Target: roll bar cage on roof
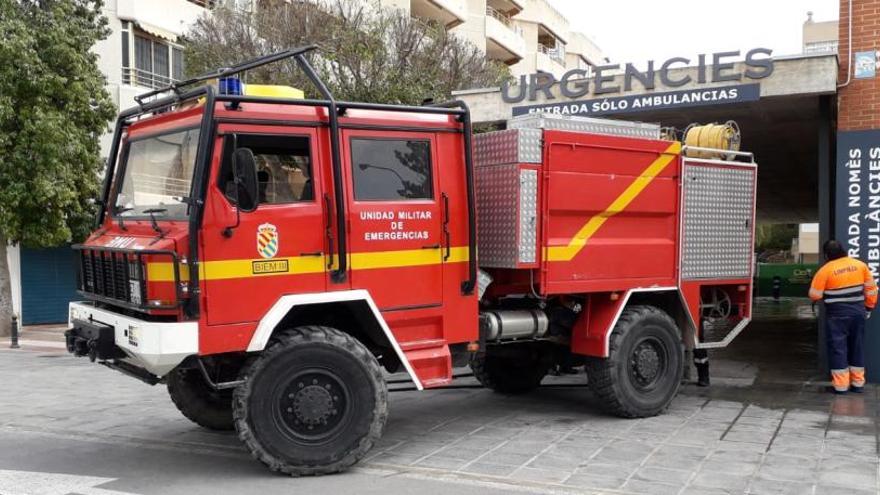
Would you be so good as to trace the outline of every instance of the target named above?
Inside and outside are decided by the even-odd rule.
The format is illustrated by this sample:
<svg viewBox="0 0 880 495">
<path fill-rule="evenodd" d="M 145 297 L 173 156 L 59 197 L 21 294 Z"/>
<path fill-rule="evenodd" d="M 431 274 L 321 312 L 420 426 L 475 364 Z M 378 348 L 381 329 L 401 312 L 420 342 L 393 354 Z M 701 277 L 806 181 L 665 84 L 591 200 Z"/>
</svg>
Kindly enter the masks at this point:
<svg viewBox="0 0 880 495">
<path fill-rule="evenodd" d="M 465 294 L 473 293 L 477 281 L 475 196 L 472 151 L 472 125 L 469 109 L 465 103 L 459 100 L 416 106 L 337 101 L 305 56 L 316 49 L 317 45 L 306 45 L 249 60 L 230 67 L 207 73 L 134 97 L 138 105 L 121 112 L 116 123 L 96 221 L 99 226 L 103 222 L 123 132 L 132 122 L 133 118 L 165 110 L 184 101 L 205 97 L 205 109 L 200 131 L 196 163 L 195 177 L 204 177 L 212 151 L 215 102 L 229 102 L 231 108 L 237 108 L 240 103 L 266 103 L 322 107 L 327 108 L 330 132 L 331 164 L 334 183 L 336 225 L 345 226 L 345 211 L 341 153 L 338 119 L 349 109 L 361 109 L 413 113 L 425 113 L 454 115 L 462 124 L 467 193 L 469 266 L 468 279 L 462 282 L 461 291 Z M 228 77 L 288 58 L 293 58 L 323 99 L 292 99 L 238 95 L 217 95 L 211 85 L 193 86 L 206 81 Z M 193 181 L 189 202 L 190 277 L 188 290 L 192 295 L 185 309 L 190 316 L 198 316 L 198 232 L 202 219 L 207 180 Z M 347 273 L 347 241 L 345 229 L 339 227 L 337 234 L 338 267 L 332 272 L 333 281 L 344 281 Z M 160 97 L 164 93 L 172 94 Z"/>
</svg>

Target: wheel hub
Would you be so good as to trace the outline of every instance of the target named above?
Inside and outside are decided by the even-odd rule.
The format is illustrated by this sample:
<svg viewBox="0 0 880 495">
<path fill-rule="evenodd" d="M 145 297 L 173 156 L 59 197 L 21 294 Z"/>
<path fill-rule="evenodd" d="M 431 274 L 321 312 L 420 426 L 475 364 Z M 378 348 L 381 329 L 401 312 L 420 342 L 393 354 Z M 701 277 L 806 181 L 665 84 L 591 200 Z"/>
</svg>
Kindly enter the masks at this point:
<svg viewBox="0 0 880 495">
<path fill-rule="evenodd" d="M 661 372 L 662 364 L 662 359 L 657 347 L 650 342 L 642 342 L 634 349 L 632 357 L 632 369 L 633 377 L 639 385 L 647 386 L 650 385 L 658 379 Z"/>
<path fill-rule="evenodd" d="M 341 381 L 332 371 L 320 370 L 322 371 L 310 370 L 297 375 L 281 390 L 277 398 L 279 421 L 293 436 L 305 439 L 316 440 L 332 433 L 341 423 L 348 410 L 348 393 Z"/>
<path fill-rule="evenodd" d="M 295 417 L 300 421 L 308 425 L 325 424 L 330 416 L 336 414 L 336 410 L 333 407 L 333 400 L 331 395 L 327 389 L 318 385 L 307 385 L 294 395 L 293 406 Z"/>
</svg>

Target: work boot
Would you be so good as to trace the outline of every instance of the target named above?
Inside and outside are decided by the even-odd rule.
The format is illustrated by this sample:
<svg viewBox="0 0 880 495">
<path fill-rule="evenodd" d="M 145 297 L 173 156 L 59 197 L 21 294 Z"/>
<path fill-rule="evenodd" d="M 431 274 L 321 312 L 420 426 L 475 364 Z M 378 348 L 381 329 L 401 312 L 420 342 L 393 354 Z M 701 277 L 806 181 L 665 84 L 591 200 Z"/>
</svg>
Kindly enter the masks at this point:
<svg viewBox="0 0 880 495">
<path fill-rule="evenodd" d="M 709 366 L 708 363 L 702 363 L 700 364 L 696 364 L 697 374 L 698 375 L 697 382 L 697 386 L 702 387 L 706 387 L 710 386 Z"/>
<path fill-rule="evenodd" d="M 836 390 L 833 386 L 827 386 L 824 391 L 837 395 L 846 395 L 848 391 L 844 390 L 840 391 Z"/>
<path fill-rule="evenodd" d="M 864 387 L 862 386 L 854 386 L 854 385 L 850 387 L 849 391 L 850 391 L 857 394 L 863 394 L 864 392 Z"/>
</svg>

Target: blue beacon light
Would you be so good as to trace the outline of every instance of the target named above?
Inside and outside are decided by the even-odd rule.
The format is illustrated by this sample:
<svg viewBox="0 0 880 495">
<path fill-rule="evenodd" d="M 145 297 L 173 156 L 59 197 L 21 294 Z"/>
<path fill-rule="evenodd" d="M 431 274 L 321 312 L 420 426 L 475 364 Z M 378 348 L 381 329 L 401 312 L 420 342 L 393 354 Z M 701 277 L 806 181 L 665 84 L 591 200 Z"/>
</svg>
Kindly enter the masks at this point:
<svg viewBox="0 0 880 495">
<path fill-rule="evenodd" d="M 220 78 L 218 82 L 219 95 L 243 95 L 243 85 L 240 79 L 236 77 L 226 77 L 224 78 Z"/>
</svg>

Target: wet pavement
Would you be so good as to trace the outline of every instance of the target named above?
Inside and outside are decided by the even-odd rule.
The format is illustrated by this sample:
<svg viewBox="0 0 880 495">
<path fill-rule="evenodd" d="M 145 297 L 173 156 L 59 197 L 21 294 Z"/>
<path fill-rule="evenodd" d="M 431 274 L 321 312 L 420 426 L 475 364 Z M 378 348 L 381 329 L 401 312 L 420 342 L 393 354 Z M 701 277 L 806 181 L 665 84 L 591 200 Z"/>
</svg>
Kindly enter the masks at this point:
<svg viewBox="0 0 880 495">
<path fill-rule="evenodd" d="M 383 439 L 366 460 L 350 473 L 311 480 L 290 479 L 272 475 L 248 457 L 233 434 L 210 432 L 196 427 L 177 413 L 162 387 L 148 387 L 122 375 L 43 347 L 20 351 L 0 350 L 0 373 L 9 378 L 0 391 L 0 444 L 16 448 L 0 448 L 0 494 L 10 473 L 43 472 L 76 474 L 110 481 L 87 493 L 240 493 L 258 486 L 265 494 L 305 490 L 376 492 L 421 491 L 572 493 L 704 494 L 725 493 L 808 493 L 875 494 L 880 492 L 877 419 L 879 399 L 877 386 L 869 385 L 865 394 L 836 397 L 822 392 L 827 383 L 816 364 L 816 325 L 808 304 L 798 299 L 778 302 L 762 301 L 756 307 L 756 320 L 728 349 L 710 352 L 713 384 L 708 390 L 686 384 L 666 414 L 654 418 L 626 420 L 603 415 L 581 376 L 550 377 L 539 391 L 521 397 L 504 397 L 473 386 L 473 378 L 461 378 L 454 388 L 426 392 L 402 391 L 391 393 L 391 414 Z M 85 448 L 88 456 L 71 455 Z"/>
</svg>

